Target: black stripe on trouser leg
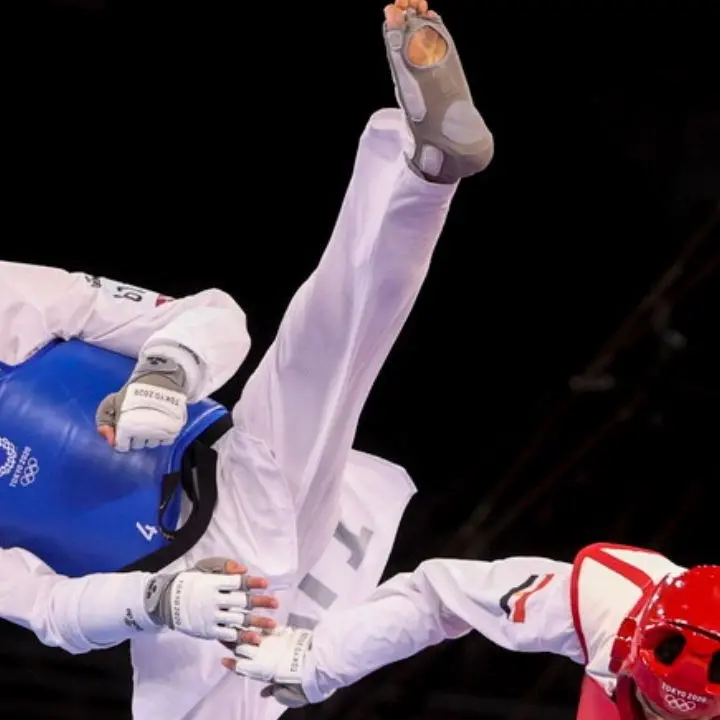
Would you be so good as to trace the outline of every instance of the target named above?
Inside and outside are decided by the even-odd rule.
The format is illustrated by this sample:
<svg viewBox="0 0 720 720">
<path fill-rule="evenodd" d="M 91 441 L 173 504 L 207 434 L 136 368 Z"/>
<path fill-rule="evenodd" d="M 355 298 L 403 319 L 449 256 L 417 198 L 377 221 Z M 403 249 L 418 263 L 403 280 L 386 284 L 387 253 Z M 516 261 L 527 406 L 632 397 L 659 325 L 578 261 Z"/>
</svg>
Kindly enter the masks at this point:
<svg viewBox="0 0 720 720">
<path fill-rule="evenodd" d="M 499 603 L 500 607 L 508 618 L 510 617 L 512 611 L 509 605 L 509 601 L 515 594 L 532 586 L 537 580 L 539 576 L 537 575 L 531 575 L 526 581 L 510 590 L 501 598 Z"/>
</svg>

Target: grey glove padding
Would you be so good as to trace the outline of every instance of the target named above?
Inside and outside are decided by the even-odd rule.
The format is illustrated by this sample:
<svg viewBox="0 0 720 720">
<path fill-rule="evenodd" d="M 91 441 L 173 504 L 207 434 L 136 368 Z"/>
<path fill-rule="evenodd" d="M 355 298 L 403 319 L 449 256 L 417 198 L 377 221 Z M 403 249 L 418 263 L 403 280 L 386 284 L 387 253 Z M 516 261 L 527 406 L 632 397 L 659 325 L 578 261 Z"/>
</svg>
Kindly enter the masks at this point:
<svg viewBox="0 0 720 720">
<path fill-rule="evenodd" d="M 310 704 L 301 686 L 299 685 L 285 685 L 276 684 L 265 687 L 261 692 L 261 697 L 273 697 L 281 704 L 289 708 L 297 708 L 304 707 Z"/>
</svg>

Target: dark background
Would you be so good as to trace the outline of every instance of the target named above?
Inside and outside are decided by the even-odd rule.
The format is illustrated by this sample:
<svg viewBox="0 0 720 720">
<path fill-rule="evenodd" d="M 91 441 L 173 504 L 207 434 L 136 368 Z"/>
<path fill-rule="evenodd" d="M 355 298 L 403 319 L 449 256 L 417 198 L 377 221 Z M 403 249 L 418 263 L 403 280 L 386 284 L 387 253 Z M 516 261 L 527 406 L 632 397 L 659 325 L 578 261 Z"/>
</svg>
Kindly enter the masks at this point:
<svg viewBox="0 0 720 720">
<path fill-rule="evenodd" d="M 440 555 L 491 558 L 530 553 L 569 561 L 582 544 L 606 540 L 651 546 L 686 564 L 717 562 L 718 444 L 720 133 L 716 2 L 447 0 L 437 7 L 456 36 L 477 101 L 496 137 L 496 157 L 489 171 L 461 186 L 421 297 L 369 400 L 356 445 L 407 466 L 421 491 L 406 516 L 388 572 L 411 569 L 424 558 Z M 272 338 L 287 301 L 317 262 L 333 224 L 363 125 L 371 111 L 394 102 L 379 32 L 381 3 L 323 5 L 65 2 L 4 3 L 3 179 L 3 258 L 81 269 L 180 296 L 214 285 L 232 293 L 247 311 L 255 346 L 250 361 L 218 397 L 230 403 Z M 385 670 L 319 707 L 286 715 L 299 718 L 572 718 L 580 670 L 564 660 L 507 653 L 471 636 Z M 40 647 L 21 630 L 4 626 L 0 635 L 0 716 L 16 718 L 128 718 L 130 677 L 125 649 L 75 658 Z"/>
</svg>

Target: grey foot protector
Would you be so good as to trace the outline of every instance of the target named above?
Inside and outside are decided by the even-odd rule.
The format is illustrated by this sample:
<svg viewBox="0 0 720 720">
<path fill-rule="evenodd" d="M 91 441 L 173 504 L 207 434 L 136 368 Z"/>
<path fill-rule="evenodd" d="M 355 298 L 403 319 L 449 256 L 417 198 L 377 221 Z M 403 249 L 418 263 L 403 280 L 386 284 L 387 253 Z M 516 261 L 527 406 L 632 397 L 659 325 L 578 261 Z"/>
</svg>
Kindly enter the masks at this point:
<svg viewBox="0 0 720 720">
<path fill-rule="evenodd" d="M 406 14 L 406 22 L 401 28 L 389 28 L 385 22 L 384 33 L 388 56 L 396 90 L 396 97 L 405 114 L 416 145 L 413 156 L 409 160 L 410 166 L 423 176 L 437 182 L 452 183 L 481 171 L 490 163 L 493 149 L 492 137 L 480 114 L 474 106 L 466 78 L 451 36 L 439 17 L 419 17 L 411 8 Z M 411 63 L 407 53 L 409 40 L 415 32 L 429 25 L 446 41 L 448 48 L 445 57 L 433 65 L 419 66 Z"/>
</svg>

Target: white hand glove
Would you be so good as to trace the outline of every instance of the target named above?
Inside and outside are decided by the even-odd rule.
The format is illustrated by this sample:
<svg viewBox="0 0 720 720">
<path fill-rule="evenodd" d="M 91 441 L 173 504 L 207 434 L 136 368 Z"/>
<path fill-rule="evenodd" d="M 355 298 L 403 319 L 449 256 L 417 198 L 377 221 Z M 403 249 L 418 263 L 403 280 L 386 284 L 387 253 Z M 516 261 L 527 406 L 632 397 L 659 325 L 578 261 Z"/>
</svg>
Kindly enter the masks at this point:
<svg viewBox="0 0 720 720">
<path fill-rule="evenodd" d="M 224 574 L 227 560 L 223 558 L 211 558 L 201 562 L 191 570 L 172 575 L 155 575 L 149 580 L 145 593 L 145 610 L 155 623 L 194 637 L 231 642 L 239 641 L 239 630 L 261 623 L 247 611 L 256 604 L 259 595 L 251 595 L 250 588 L 258 579 L 238 574 Z"/>
<path fill-rule="evenodd" d="M 264 635 L 259 646 L 248 644 L 238 644 L 234 651 L 238 659 L 234 661 L 232 668 L 236 673 L 252 679 L 271 684 L 261 692 L 264 697 L 273 696 L 279 702 L 287 707 L 296 708 L 326 700 L 332 693 L 324 695 L 309 684 L 304 687 L 302 680 L 307 654 L 311 649 L 313 636 L 312 631 L 282 627 Z"/>
<path fill-rule="evenodd" d="M 187 394 L 185 390 L 185 371 L 175 361 L 159 356 L 149 356 L 139 363 L 132 377 L 121 390 L 106 397 L 100 405 L 96 414 L 97 427 L 108 427 L 114 429 L 114 447 L 120 451 L 172 444 L 175 440 L 187 421 Z"/>
</svg>

